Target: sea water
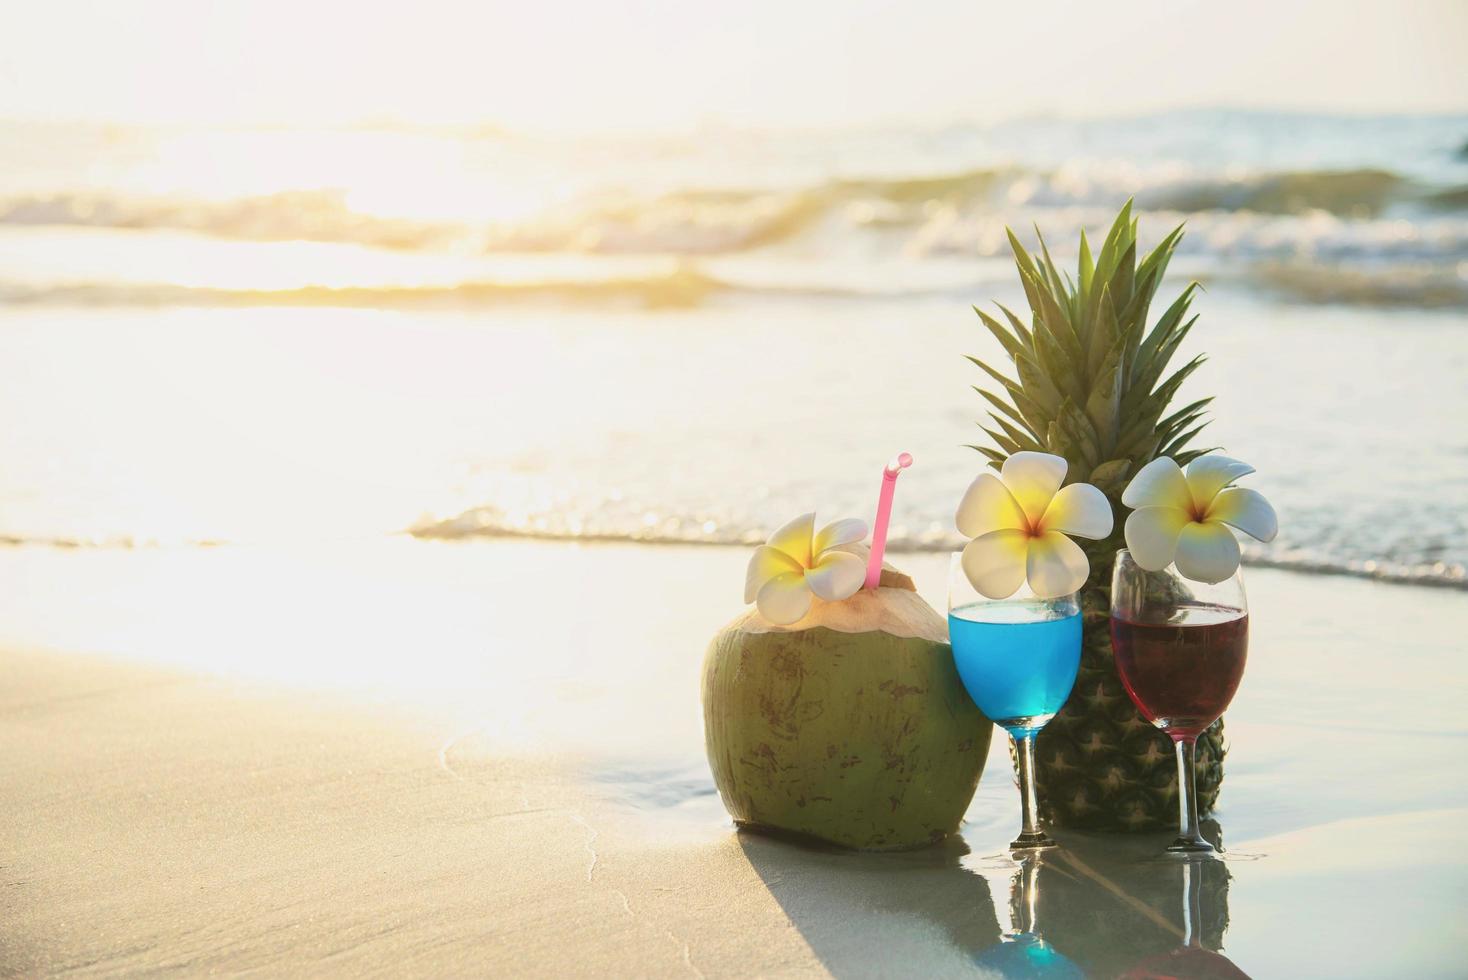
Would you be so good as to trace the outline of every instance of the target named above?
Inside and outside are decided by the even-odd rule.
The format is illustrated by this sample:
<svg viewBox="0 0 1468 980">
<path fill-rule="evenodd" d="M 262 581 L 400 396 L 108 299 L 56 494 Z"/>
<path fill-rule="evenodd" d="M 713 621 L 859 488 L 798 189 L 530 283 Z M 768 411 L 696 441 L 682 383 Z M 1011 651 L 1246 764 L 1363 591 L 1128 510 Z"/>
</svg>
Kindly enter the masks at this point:
<svg viewBox="0 0 1468 980">
<path fill-rule="evenodd" d="M 1014 734 L 1040 728 L 1062 707 L 1074 684 L 1080 657 L 1081 619 L 1078 607 L 1058 610 L 1041 601 L 1030 603 L 996 604 L 976 603 L 951 610 L 949 617 L 950 636 L 956 665 L 967 691 L 984 714 Z"/>
<path fill-rule="evenodd" d="M 1123 201 L 1135 195 L 1144 249 L 1186 220 L 1187 231 L 1149 321 L 1195 276 L 1208 286 L 1192 307 L 1201 318 L 1173 360 L 1209 355 L 1178 393 L 1177 407 L 1212 396 L 1204 439 L 1259 470 L 1249 481 L 1279 512 L 1279 537 L 1243 545 L 1248 562 L 1468 588 L 1468 454 L 1458 420 L 1468 416 L 1467 263 L 1468 116 L 1317 116 L 1214 110 L 1089 121 L 1050 119 L 863 132 L 741 133 L 716 127 L 694 139 L 629 134 L 588 149 L 586 139 L 391 126 L 358 131 L 0 124 L 0 419 L 25 419 L 0 429 L 0 542 L 69 548 L 320 543 L 412 533 L 433 539 L 539 538 L 752 547 L 801 510 L 819 508 L 823 519 L 870 516 L 879 466 L 898 449 L 916 457 L 894 510 L 887 548 L 899 565 L 964 547 L 952 519 L 955 499 L 986 463 L 968 444 L 987 406 L 970 386 L 992 382 L 961 354 L 1003 365 L 1008 358 L 969 306 L 1026 307 L 1004 226 L 1033 248 L 1038 225 L 1056 261 L 1074 272 L 1079 227 L 1097 241 Z M 881 363 L 881 398 L 862 382 Z"/>
</svg>

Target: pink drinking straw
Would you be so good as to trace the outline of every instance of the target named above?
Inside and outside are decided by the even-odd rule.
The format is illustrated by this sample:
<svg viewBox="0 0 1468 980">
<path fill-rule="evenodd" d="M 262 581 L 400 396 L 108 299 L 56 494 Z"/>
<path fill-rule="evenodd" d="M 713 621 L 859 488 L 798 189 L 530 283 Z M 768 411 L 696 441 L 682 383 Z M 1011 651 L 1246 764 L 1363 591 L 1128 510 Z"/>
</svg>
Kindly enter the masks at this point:
<svg viewBox="0 0 1468 980">
<path fill-rule="evenodd" d="M 875 589 L 879 586 L 895 485 L 897 477 L 902 469 L 912 465 L 913 459 L 909 453 L 901 452 L 884 467 L 877 512 L 872 533 L 872 543 L 864 587 L 868 589 Z"/>
</svg>

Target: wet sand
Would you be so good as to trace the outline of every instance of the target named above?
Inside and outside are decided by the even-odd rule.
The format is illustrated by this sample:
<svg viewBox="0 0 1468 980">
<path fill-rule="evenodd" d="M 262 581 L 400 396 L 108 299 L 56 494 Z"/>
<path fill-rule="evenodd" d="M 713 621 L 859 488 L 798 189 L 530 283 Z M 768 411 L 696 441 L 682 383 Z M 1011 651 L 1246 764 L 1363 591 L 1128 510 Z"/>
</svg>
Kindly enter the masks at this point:
<svg viewBox="0 0 1468 980">
<path fill-rule="evenodd" d="M 1457 929 L 1468 906 L 1468 765 L 1463 760 L 1468 594 L 1260 570 L 1249 572 L 1253 634 L 1248 671 L 1229 720 L 1232 750 L 1217 824 L 1232 859 L 1194 871 L 1153 858 L 1166 835 L 1119 838 L 1057 834 L 1065 845 L 1026 882 L 1000 853 L 1018 814 L 999 739 L 959 841 L 915 854 L 853 856 L 734 831 L 723 814 L 703 764 L 696 677 L 707 636 L 738 611 L 744 554 L 737 549 L 395 541 L 300 552 L 230 549 L 123 553 L 12 549 L 0 552 L 0 840 L 0 973 L 208 972 L 625 975 L 965 975 L 992 964 L 1030 897 L 1045 941 L 1090 974 L 1114 975 L 1185 942 L 1190 877 L 1195 938 L 1252 976 L 1453 976 L 1461 970 Z M 942 557 L 897 555 L 931 603 L 942 606 Z"/>
</svg>

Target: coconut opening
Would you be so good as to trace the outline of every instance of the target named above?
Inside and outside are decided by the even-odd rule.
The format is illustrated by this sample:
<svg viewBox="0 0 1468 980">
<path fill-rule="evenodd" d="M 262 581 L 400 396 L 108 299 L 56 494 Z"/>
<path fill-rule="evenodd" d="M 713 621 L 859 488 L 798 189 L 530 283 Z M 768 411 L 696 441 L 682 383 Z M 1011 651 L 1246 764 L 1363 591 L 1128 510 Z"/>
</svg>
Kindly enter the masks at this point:
<svg viewBox="0 0 1468 980">
<path fill-rule="evenodd" d="M 903 572 L 884 564 L 879 589 L 862 589 L 849 598 L 838 602 L 828 602 L 815 597 L 808 615 L 793 624 L 782 626 L 772 624 L 761 616 L 755 607 L 728 625 L 727 629 L 753 633 L 796 632 L 820 627 L 851 634 L 879 631 L 896 637 L 925 639 L 937 642 L 948 642 L 947 621 L 917 595 L 912 579 Z"/>
</svg>

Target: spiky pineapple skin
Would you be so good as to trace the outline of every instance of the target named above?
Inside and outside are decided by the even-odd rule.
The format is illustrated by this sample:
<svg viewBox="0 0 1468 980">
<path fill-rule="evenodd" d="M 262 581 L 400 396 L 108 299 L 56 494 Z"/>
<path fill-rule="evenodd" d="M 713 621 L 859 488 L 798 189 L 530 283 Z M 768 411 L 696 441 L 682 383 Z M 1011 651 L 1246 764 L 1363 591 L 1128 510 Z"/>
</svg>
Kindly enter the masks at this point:
<svg viewBox="0 0 1468 980">
<path fill-rule="evenodd" d="M 1037 738 L 1036 787 L 1042 817 L 1057 826 L 1099 830 L 1143 831 L 1177 827 L 1177 765 L 1171 740 L 1140 716 L 1116 673 L 1109 623 L 1110 581 L 1116 551 L 1124 546 L 1122 490 L 1132 475 L 1157 456 L 1168 455 L 1181 465 L 1210 450 L 1189 448 L 1210 399 L 1194 402 L 1164 417 L 1181 384 L 1204 360 L 1199 355 L 1164 380 L 1163 370 L 1197 318 L 1185 319 L 1196 282 L 1187 287 L 1149 331 L 1148 309 L 1183 229 L 1176 229 L 1138 263 L 1135 225 L 1129 201 L 1118 215 L 1100 252 L 1093 259 L 1083 230 L 1080 240 L 1080 267 L 1076 281 L 1060 275 L 1041 239 L 1041 252 L 1031 257 L 1012 232 L 1008 233 L 1033 319 L 1028 326 L 1001 305 L 1007 325 L 975 307 L 975 311 L 1001 344 L 1018 374 L 1017 382 L 975 357 L 968 358 L 1003 387 L 1004 396 L 975 387 L 989 403 L 994 428 L 984 428 L 997 448 L 973 445 L 996 469 L 1016 450 L 1058 453 L 1068 461 L 1067 482 L 1089 482 L 1101 489 L 1113 506 L 1114 530 L 1105 541 L 1079 541 L 1089 558 L 1091 575 L 1083 591 L 1083 650 L 1078 675 L 1070 699 Z M 1222 783 L 1225 748 L 1222 718 L 1197 738 L 1195 767 L 1199 813 L 1213 809 Z"/>
<path fill-rule="evenodd" d="M 1057 826 L 1094 830 L 1141 831 L 1175 828 L 1178 820 L 1178 789 L 1174 748 L 1171 739 L 1140 715 L 1123 686 L 1115 668 L 1109 623 L 1111 557 L 1115 551 L 1091 556 L 1093 574 L 1082 595 L 1083 634 L 1081 663 L 1071 695 L 1057 716 L 1039 733 L 1036 749 L 1037 792 L 1042 818 Z M 1210 812 L 1219 797 L 1226 751 L 1222 718 L 1198 737 L 1195 766 L 1199 812 Z"/>
</svg>

